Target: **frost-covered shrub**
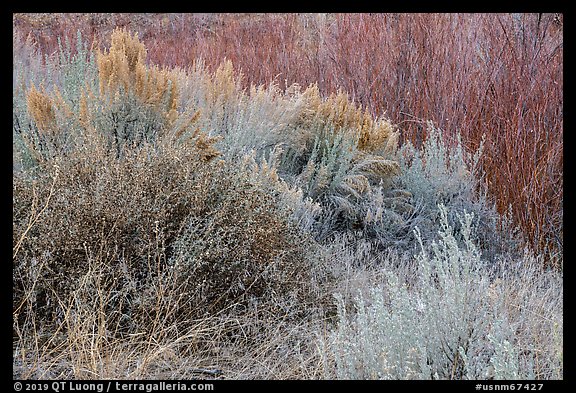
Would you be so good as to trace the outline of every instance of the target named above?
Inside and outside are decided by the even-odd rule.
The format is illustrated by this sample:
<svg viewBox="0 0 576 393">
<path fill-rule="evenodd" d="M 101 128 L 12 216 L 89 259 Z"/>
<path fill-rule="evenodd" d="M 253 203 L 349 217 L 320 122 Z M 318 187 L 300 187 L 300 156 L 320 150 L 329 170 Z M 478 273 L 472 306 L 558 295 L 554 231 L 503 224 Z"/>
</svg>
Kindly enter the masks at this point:
<svg viewBox="0 0 576 393">
<path fill-rule="evenodd" d="M 440 223 L 439 240 L 425 246 L 418 230 L 416 236 L 422 251 L 415 257 L 419 265 L 417 279 L 409 280 L 392 269 L 386 272 L 386 279 L 383 285 L 372 288 L 368 295 L 358 296 L 351 307 L 342 296 L 337 295 L 339 323 L 333 337 L 332 348 L 336 363 L 336 377 L 346 379 L 494 379 L 551 378 L 553 373 L 538 373 L 534 363 L 534 353 L 526 354 L 525 341 L 521 340 L 523 334 L 517 331 L 522 324 L 532 330 L 537 325 L 533 318 L 520 317 L 505 306 L 510 301 L 497 293 L 507 286 L 516 287 L 518 281 L 491 281 L 491 274 L 472 239 L 473 215 L 465 213 L 460 219 L 461 244 L 449 223 L 447 209 L 440 204 L 439 209 Z M 548 362 L 548 366 L 557 371 L 557 353 L 539 361 Z M 549 300 L 558 301 L 561 296 L 555 289 Z M 531 343 L 534 351 L 542 346 L 535 338 Z M 550 320 L 548 330 L 559 322 Z M 528 307 L 537 310 L 536 304 L 532 303 Z M 554 316 L 557 320 L 559 314 L 557 309 Z M 554 289 L 560 288 L 556 282 Z"/>
<path fill-rule="evenodd" d="M 72 111 L 79 111 L 81 90 L 89 86 L 97 86 L 97 69 L 93 52 L 88 50 L 79 31 L 77 35 L 76 53 L 72 54 L 67 39 L 64 46 L 59 40 L 59 51 L 51 56 L 43 56 L 37 52 L 32 42 L 26 40 L 21 49 L 14 52 L 13 76 L 13 156 L 15 169 L 32 167 L 44 157 L 52 157 L 70 145 L 78 135 Z M 66 131 L 60 134 L 59 129 Z"/>
<path fill-rule="evenodd" d="M 474 229 L 474 239 L 485 256 L 493 260 L 499 255 L 509 252 L 516 252 L 521 246 L 519 236 L 507 216 L 501 217 L 488 199 L 483 182 L 483 176 L 479 167 L 479 160 L 482 153 L 482 145 L 474 152 L 470 153 L 465 150 L 459 137 L 451 147 L 443 138 L 442 132 L 429 122 L 428 127 L 428 137 L 420 149 L 416 149 L 409 141 L 399 150 L 400 164 L 400 175 L 396 178 L 397 184 L 410 193 L 414 211 L 408 223 L 410 230 L 407 234 L 410 238 L 410 243 L 414 243 L 413 230 L 417 225 L 424 239 L 435 239 L 440 218 L 437 208 L 438 203 L 446 207 L 449 224 L 458 230 L 460 224 L 457 217 L 465 212 L 474 213 L 474 220 L 471 225 Z"/>
<path fill-rule="evenodd" d="M 274 195 L 268 193 L 257 183 L 249 182 L 250 174 L 229 167 L 216 171 L 203 185 L 208 196 L 201 214 L 193 214 L 186 220 L 182 232 L 174 242 L 174 252 L 167 264 L 175 271 L 176 281 L 182 283 L 181 291 L 186 292 L 194 309 L 201 315 L 209 315 L 224 309 L 268 301 L 281 307 L 315 301 L 313 276 L 316 244 L 311 238 L 305 235 L 290 221 L 286 211 L 279 207 Z"/>
<path fill-rule="evenodd" d="M 362 205 L 374 188 L 388 188 L 400 168 L 395 156 L 398 134 L 396 127 L 386 118 L 374 116 L 360 107 L 343 92 L 323 98 L 315 84 L 303 89 L 295 84 L 281 91 L 275 82 L 243 89 L 241 83 L 242 75 L 235 71 L 231 63 L 226 60 L 213 74 L 207 70 L 200 59 L 186 72 L 179 71 L 177 79 L 181 89 L 180 102 L 199 111 L 197 125 L 211 136 L 218 136 L 221 140 L 215 145 L 227 159 L 240 162 L 249 154 L 257 167 L 267 168 L 274 173 L 274 180 L 281 183 L 271 187 L 285 190 L 279 194 L 287 203 L 297 203 L 293 210 L 312 213 L 306 217 L 302 214 L 297 214 L 298 223 L 307 222 L 306 227 L 314 232 L 317 239 L 329 238 L 336 231 L 356 230 L 364 225 L 366 210 Z M 262 181 L 270 183 L 270 177 L 264 174 Z M 319 209 L 310 210 L 310 203 L 318 205 Z M 379 206 L 388 212 L 392 205 Z M 302 205 L 299 201 L 309 201 Z"/>
<path fill-rule="evenodd" d="M 150 143 L 157 145 L 167 142 L 171 143 L 188 139 L 197 139 L 198 143 L 210 146 L 215 141 L 197 128 L 199 113 L 191 108 L 179 108 L 179 89 L 177 75 L 168 70 L 145 64 L 146 50 L 136 35 L 117 29 L 112 34 L 112 43 L 108 51 L 88 52 L 79 35 L 78 52 L 71 56 L 69 48 L 61 50 L 57 61 L 53 59 L 54 72 L 48 72 L 38 87 L 33 83 L 27 85 L 25 78 L 15 84 L 15 106 L 13 126 L 15 158 L 29 166 L 61 156 L 67 156 L 78 150 L 102 147 L 119 158 L 124 154 L 124 150 Z M 215 157 L 218 153 L 215 148 L 210 155 Z"/>
</svg>

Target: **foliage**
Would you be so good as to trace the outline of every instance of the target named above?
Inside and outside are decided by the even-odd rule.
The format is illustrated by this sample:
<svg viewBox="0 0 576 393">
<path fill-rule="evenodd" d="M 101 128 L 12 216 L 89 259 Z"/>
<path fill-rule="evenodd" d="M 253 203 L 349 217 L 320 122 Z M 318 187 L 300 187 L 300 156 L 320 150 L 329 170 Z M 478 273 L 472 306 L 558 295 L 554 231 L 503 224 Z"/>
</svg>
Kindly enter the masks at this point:
<svg viewBox="0 0 576 393">
<path fill-rule="evenodd" d="M 460 219 L 460 231 L 465 243 L 460 247 L 448 220 L 447 209 L 439 204 L 441 227 L 439 231 L 440 240 L 425 247 L 417 229 L 416 234 L 422 251 L 416 257 L 419 267 L 416 279 L 390 271 L 385 272 L 386 282 L 372 288 L 368 296 L 360 295 L 354 300 L 354 311 L 341 295 L 337 294 L 338 314 L 338 325 L 331 342 L 335 357 L 337 378 L 349 379 L 524 379 L 557 377 L 557 355 L 545 349 L 546 357 L 539 357 L 540 364 L 536 366 L 536 347 L 543 350 L 545 346 L 537 341 L 529 342 L 532 350 L 524 351 L 514 331 L 521 325 L 533 329 L 541 323 L 541 311 L 536 304 L 531 304 L 531 312 L 518 316 L 503 307 L 514 305 L 514 300 L 506 298 L 501 291 L 509 285 L 517 288 L 519 282 L 510 277 L 510 282 L 504 283 L 500 280 L 491 281 L 489 270 L 471 239 L 473 215 L 465 213 Z M 547 322 L 547 330 L 553 329 L 563 312 L 556 305 L 553 319 Z M 548 293 L 547 301 L 556 302 L 560 293 Z M 531 271 L 534 281 L 547 273 Z M 529 284 L 522 280 L 521 284 Z"/>
<path fill-rule="evenodd" d="M 563 378 L 562 272 L 542 269 L 544 257 L 520 252 L 523 243 L 510 229 L 514 208 L 502 220 L 485 191 L 493 180 L 481 154 L 483 145 L 459 139 L 429 123 L 426 139 L 406 144 L 406 122 L 400 127 L 391 121 L 398 113 L 375 116 L 373 97 L 343 80 L 344 89 L 326 90 L 328 81 L 318 78 L 306 87 L 273 78 L 254 85 L 254 69 L 239 68 L 240 60 L 192 59 L 183 69 L 155 66 L 153 36 L 115 29 L 106 39 L 89 47 L 77 30 L 53 41 L 54 53 L 43 55 L 44 43 L 22 37 L 15 28 L 13 82 L 13 371 L 15 378 L 198 378 L 197 371 L 215 368 L 226 378 Z M 306 28 L 285 42 L 295 51 L 312 51 L 320 60 L 344 25 L 355 20 L 349 16 L 275 16 L 275 21 L 302 22 Z M 176 31 L 173 15 L 161 22 L 166 30 Z M 220 16 L 194 17 L 197 22 L 214 23 Z M 206 26 L 201 24 L 198 36 L 200 45 Z M 380 102 L 397 110 L 396 102 Z M 377 87 L 380 76 L 368 84 Z M 94 16 L 89 25 L 102 21 Z"/>
</svg>

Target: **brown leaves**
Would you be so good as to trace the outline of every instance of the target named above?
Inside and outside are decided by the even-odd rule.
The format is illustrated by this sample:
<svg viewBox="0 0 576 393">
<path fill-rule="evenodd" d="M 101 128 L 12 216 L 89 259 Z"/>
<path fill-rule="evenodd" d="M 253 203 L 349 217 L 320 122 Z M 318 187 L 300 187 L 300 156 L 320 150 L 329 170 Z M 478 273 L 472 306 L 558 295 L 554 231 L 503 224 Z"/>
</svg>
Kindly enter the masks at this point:
<svg viewBox="0 0 576 393">
<path fill-rule="evenodd" d="M 56 131 L 56 118 L 54 108 L 54 104 L 51 98 L 45 93 L 43 86 L 39 92 L 33 84 L 27 95 L 27 104 L 28 110 L 35 122 L 41 132 L 52 133 Z"/>
<path fill-rule="evenodd" d="M 173 73 L 166 69 L 161 69 L 156 66 L 149 66 L 145 65 L 146 48 L 138 39 L 137 34 L 131 35 L 126 29 L 116 29 L 112 34 L 112 43 L 108 52 L 97 51 L 97 61 L 100 83 L 100 93 L 101 97 L 107 96 L 111 101 L 122 88 L 124 93 L 131 92 L 143 103 L 150 106 L 163 113 L 169 123 L 173 123 L 177 116 L 178 89 L 177 78 Z"/>
<path fill-rule="evenodd" d="M 358 106 L 343 92 L 333 93 L 326 98 L 322 98 L 317 85 L 313 84 L 302 93 L 307 103 L 306 108 L 303 112 L 302 119 L 304 126 L 312 128 L 317 127 L 323 128 L 332 127 L 335 133 L 344 133 L 356 141 L 356 146 L 361 150 L 372 153 L 390 156 L 396 151 L 398 136 L 398 132 L 395 126 L 388 120 L 384 118 L 374 118 L 367 109 L 363 110 Z"/>
</svg>

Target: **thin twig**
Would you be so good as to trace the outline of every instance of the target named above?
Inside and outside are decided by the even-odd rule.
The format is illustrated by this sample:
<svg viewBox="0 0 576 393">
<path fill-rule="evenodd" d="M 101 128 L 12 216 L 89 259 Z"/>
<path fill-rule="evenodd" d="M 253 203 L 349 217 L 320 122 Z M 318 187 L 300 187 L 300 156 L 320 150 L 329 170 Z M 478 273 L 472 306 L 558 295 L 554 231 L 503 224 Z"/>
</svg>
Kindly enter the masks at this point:
<svg viewBox="0 0 576 393">
<path fill-rule="evenodd" d="M 59 173 L 59 167 L 56 165 L 53 167 L 56 168 L 56 172 L 53 177 L 53 181 L 51 186 L 50 191 L 45 204 L 38 214 L 35 217 L 33 211 L 28 225 L 18 241 L 16 245 L 13 249 L 13 259 L 14 261 L 28 233 L 43 213 L 47 208 L 54 191 L 56 181 L 58 177 Z"/>
</svg>

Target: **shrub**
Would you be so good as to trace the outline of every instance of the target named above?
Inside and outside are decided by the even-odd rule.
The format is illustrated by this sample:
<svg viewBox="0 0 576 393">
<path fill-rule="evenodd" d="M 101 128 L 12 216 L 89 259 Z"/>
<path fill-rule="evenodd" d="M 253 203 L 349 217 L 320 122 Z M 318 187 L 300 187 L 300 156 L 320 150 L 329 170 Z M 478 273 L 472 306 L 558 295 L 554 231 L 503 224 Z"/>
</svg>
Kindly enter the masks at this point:
<svg viewBox="0 0 576 393">
<path fill-rule="evenodd" d="M 47 88 L 38 89 L 33 85 L 24 93 L 17 89 L 19 99 L 26 98 L 26 111 L 21 110 L 22 105 L 18 102 L 14 120 L 14 134 L 18 137 L 15 141 L 26 149 L 19 156 L 31 157 L 33 163 L 68 155 L 75 151 L 89 148 L 103 148 L 114 152 L 119 158 L 125 148 L 137 147 L 146 142 L 156 144 L 189 138 L 196 139 L 197 143 L 211 146 L 214 141 L 192 125 L 198 120 L 199 114 L 190 108 L 178 110 L 178 88 L 175 76 L 168 71 L 144 64 L 146 51 L 136 37 L 123 30 L 115 30 L 112 35 L 112 44 L 109 51 L 90 55 L 83 49 L 72 57 L 68 50 L 61 49 L 56 75 L 61 83 L 54 82 L 54 77 L 48 79 L 54 83 Z M 201 149 L 209 158 L 218 154 L 217 150 Z M 79 35 L 77 46 L 83 44 Z"/>
<path fill-rule="evenodd" d="M 56 161 L 59 169 L 53 181 L 48 174 L 41 174 L 31 181 L 23 175 L 14 177 L 14 239 L 19 241 L 19 252 L 14 256 L 15 271 L 27 278 L 29 270 L 34 270 L 30 263 L 37 264 L 37 275 L 42 279 L 34 285 L 36 298 L 44 298 L 35 311 L 41 320 L 52 321 L 59 305 L 52 296 L 64 298 L 74 289 L 75 282 L 87 272 L 86 262 L 94 252 L 102 257 L 110 270 L 106 273 L 118 278 L 114 285 L 124 283 L 133 275 L 138 285 L 142 285 L 151 259 L 160 258 L 157 241 L 159 236 L 169 243 L 190 211 L 193 199 L 187 198 L 195 180 L 190 174 L 201 169 L 197 154 L 193 151 L 180 155 L 146 158 L 151 152 L 149 148 L 118 161 L 113 157 L 96 155 L 92 152 L 83 154 L 78 153 L 64 161 Z M 22 293 L 23 289 L 15 287 L 15 305 L 27 300 Z M 177 159 L 188 159 L 189 168 L 179 168 Z M 15 286 L 24 285 L 15 275 Z M 41 203 L 47 210 L 40 212 L 37 207 Z M 122 265 L 128 273 L 127 277 L 122 276 Z M 160 227 L 163 233 L 154 233 Z"/>
<path fill-rule="evenodd" d="M 307 250 L 313 251 L 315 247 L 311 240 L 301 236 L 296 225 L 289 225 L 286 215 L 276 207 L 277 203 L 273 197 L 249 182 L 245 175 L 236 175 L 232 169 L 220 171 L 206 186 L 213 197 L 210 209 L 203 215 L 190 217 L 182 233 L 174 244 L 175 252 L 168 263 L 176 269 L 178 278 L 185 283 L 184 288 L 196 301 L 194 307 L 210 315 L 227 304 L 269 301 L 284 307 L 288 306 L 287 300 L 309 303 L 313 282 L 311 274 L 314 266 L 309 264 L 313 259 Z"/>
<path fill-rule="evenodd" d="M 214 159 L 207 162 L 195 144 L 162 149 L 146 144 L 119 159 L 113 154 L 98 156 L 94 152 L 78 153 L 57 162 L 58 172 L 45 167 L 30 178 L 26 170 L 14 176 L 13 201 L 13 304 L 15 355 L 15 371 L 36 378 L 67 376 L 80 377 L 132 375 L 159 376 L 159 369 L 169 364 L 178 370 L 169 376 L 198 377 L 177 364 L 190 356 L 193 368 L 216 362 L 230 362 L 230 370 L 249 366 L 237 364 L 244 351 L 262 351 L 265 346 L 261 339 L 274 340 L 267 332 L 272 327 L 284 333 L 280 337 L 291 337 L 295 332 L 288 326 L 299 325 L 323 303 L 321 269 L 316 265 L 315 244 L 295 227 L 273 199 L 236 167 Z M 281 358 L 286 343 L 280 342 L 266 349 L 266 359 Z M 167 364 L 161 354 L 175 354 Z M 117 362 L 125 358 L 127 362 L 120 368 Z"/>
<path fill-rule="evenodd" d="M 278 168 L 283 149 L 277 145 L 270 153 L 268 157 L 262 156 L 258 161 L 255 150 L 245 155 L 240 163 L 242 169 L 250 178 L 250 182 L 259 186 L 269 194 L 274 196 L 278 200 L 280 208 L 289 216 L 292 222 L 296 223 L 302 232 L 313 234 L 319 216 L 323 210 L 320 204 L 314 201 L 309 197 L 305 197 L 303 190 L 296 185 L 292 185 L 278 175 Z"/>
<path fill-rule="evenodd" d="M 431 250 L 424 246 L 420 233 L 415 231 L 422 251 L 416 256 L 419 266 L 417 278 L 413 279 L 389 270 L 384 284 L 373 288 L 367 296 L 357 297 L 354 303 L 355 313 L 350 309 L 342 296 L 337 296 L 339 323 L 332 342 L 337 377 L 347 379 L 505 379 L 558 378 L 558 353 L 545 349 L 546 344 L 531 336 L 532 341 L 526 342 L 517 327 L 521 325 L 541 337 L 548 337 L 548 332 L 556 328 L 562 314 L 561 305 L 554 306 L 553 316 L 549 319 L 542 314 L 543 309 L 535 303 L 521 301 L 531 312 L 518 316 L 514 309 L 518 299 L 507 298 L 501 291 L 505 288 L 520 290 L 528 301 L 527 291 L 536 291 L 535 282 L 547 276 L 546 272 L 531 270 L 531 284 L 512 275 L 506 281 L 494 280 L 471 239 L 473 216 L 466 213 L 461 218 L 460 232 L 465 244 L 460 247 L 448 220 L 446 207 L 439 205 L 441 227 L 439 241 L 431 243 Z M 555 281 L 545 301 L 556 302 L 561 298 L 561 282 Z M 547 354 L 539 359 L 540 365 L 535 368 L 536 348 Z M 542 330 L 541 323 L 546 323 L 547 327 Z"/>
<path fill-rule="evenodd" d="M 334 231 L 346 231 L 363 224 L 360 209 L 362 201 L 377 187 L 389 188 L 393 177 L 398 174 L 399 168 L 396 158 L 397 129 L 385 118 L 375 118 L 358 106 L 344 93 L 333 94 L 325 99 L 321 98 L 317 85 L 312 85 L 300 95 L 305 102 L 299 118 L 290 133 L 296 135 L 292 140 L 302 141 L 298 146 L 286 141 L 282 145 L 286 147 L 278 166 L 278 174 L 290 183 L 302 189 L 304 196 L 318 202 L 323 208 L 323 213 L 319 214 L 316 235 L 318 239 L 325 239 L 331 236 Z"/>
<path fill-rule="evenodd" d="M 315 244 L 292 225 L 273 197 L 267 195 L 243 168 L 215 159 L 221 153 L 213 146 L 216 141 L 194 126 L 199 116 L 177 110 L 177 84 L 170 73 L 143 64 L 144 49 L 135 37 L 124 31 L 114 31 L 110 52 L 97 55 L 100 92 L 92 91 L 88 83 L 83 85 L 79 104 L 73 107 L 65 101 L 76 93 L 30 89 L 27 93 L 30 122 L 40 138 L 27 140 L 27 147 L 36 155 L 35 167 L 14 172 L 13 222 L 14 316 L 22 324 L 29 315 L 34 315 L 40 329 L 47 331 L 59 323 L 78 284 L 95 274 L 91 266 L 96 263 L 98 275 L 106 278 L 103 290 L 112 297 L 103 305 L 111 323 L 122 332 L 132 332 L 158 320 L 157 302 L 163 286 L 174 290 L 181 306 L 161 309 L 185 321 L 191 316 L 242 306 L 258 301 L 281 305 L 293 298 L 304 301 L 312 294 L 313 281 L 305 279 L 311 268 L 308 250 L 313 250 Z"/>
<path fill-rule="evenodd" d="M 211 72 L 200 59 L 196 59 L 190 68 L 179 72 L 178 82 L 181 87 L 180 93 L 182 105 L 200 110 L 199 126 L 210 135 L 217 135 L 223 139 L 218 145 L 225 155 L 237 158 L 252 150 L 256 150 L 258 156 L 271 150 L 278 144 L 286 144 L 291 147 L 301 145 L 301 137 L 291 129 L 301 115 L 304 108 L 305 101 L 297 91 L 281 91 L 274 82 L 267 85 L 252 86 L 248 89 L 242 89 L 242 74 L 235 70 L 231 62 L 226 60 L 221 63 L 215 72 Z"/>
<path fill-rule="evenodd" d="M 399 167 L 395 156 L 398 133 L 397 128 L 384 118 L 375 118 L 357 105 L 343 92 L 322 98 L 316 85 L 312 85 L 303 90 L 294 84 L 282 92 L 274 82 L 266 86 L 253 86 L 248 90 L 241 90 L 242 74 L 236 75 L 231 63 L 227 61 L 220 66 L 213 75 L 205 69 L 202 62 L 195 62 L 191 70 L 178 77 L 185 103 L 199 109 L 198 124 L 210 134 L 222 138 L 217 146 L 228 159 L 240 161 L 245 155 L 252 154 L 253 165 L 269 168 L 274 174 L 274 181 L 283 183 L 272 187 L 288 202 L 299 204 L 291 208 L 302 213 L 297 220 L 315 231 L 317 239 L 327 238 L 335 230 L 347 230 L 362 222 L 359 211 L 360 201 L 375 187 L 388 188 L 391 178 L 398 173 Z M 300 201 L 309 200 L 322 208 L 304 219 L 304 212 L 310 212 L 311 205 L 303 206 Z M 296 196 L 301 190 L 302 198 Z"/>
<path fill-rule="evenodd" d="M 475 240 L 486 258 L 491 260 L 511 252 L 520 252 L 522 247 L 521 238 L 510 222 L 509 216 L 501 216 L 491 204 L 485 190 L 484 177 L 479 167 L 483 149 L 482 145 L 474 152 L 466 152 L 459 137 L 451 144 L 444 139 L 442 131 L 429 122 L 427 131 L 428 137 L 419 150 L 410 143 L 406 143 L 399 152 L 401 173 L 397 178 L 397 184 L 410 193 L 414 208 L 412 219 L 406 223 L 413 229 L 417 225 L 424 239 L 434 239 L 439 221 L 437 205 L 442 204 L 447 208 L 449 224 L 458 230 L 460 224 L 457 217 L 466 211 L 474 214 L 475 220 L 473 224 Z M 405 232 L 411 238 L 408 244 L 412 243 L 415 239 Z"/>
</svg>

